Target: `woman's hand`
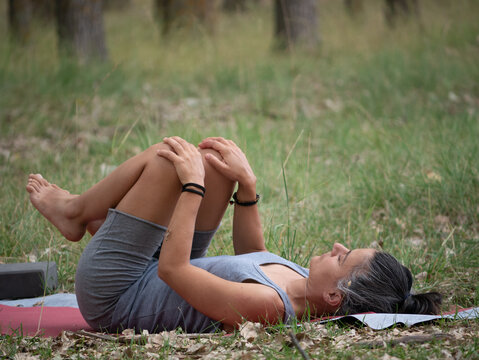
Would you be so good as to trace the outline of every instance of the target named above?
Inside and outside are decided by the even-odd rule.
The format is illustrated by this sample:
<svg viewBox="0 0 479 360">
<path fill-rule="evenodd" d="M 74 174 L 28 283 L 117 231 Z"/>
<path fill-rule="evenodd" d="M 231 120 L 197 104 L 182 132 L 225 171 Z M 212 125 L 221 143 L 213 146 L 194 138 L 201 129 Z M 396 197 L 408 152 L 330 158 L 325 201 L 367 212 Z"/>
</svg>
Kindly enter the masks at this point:
<svg viewBox="0 0 479 360">
<path fill-rule="evenodd" d="M 195 183 L 203 186 L 204 184 L 205 171 L 201 154 L 197 148 L 183 139 L 177 136 L 163 138 L 164 143 L 170 146 L 170 150 L 162 149 L 157 151 L 157 155 L 162 157 L 172 162 L 176 170 L 179 179 L 182 184 L 190 183 Z"/>
<path fill-rule="evenodd" d="M 240 186 L 254 186 L 256 183 L 256 178 L 251 168 L 245 155 L 242 151 L 233 141 L 225 139 L 221 137 L 210 137 L 203 140 L 199 145 L 200 149 L 213 149 L 219 152 L 222 158 L 222 161 L 210 154 L 206 154 L 205 159 L 217 170 L 230 180 L 238 182 Z"/>
</svg>

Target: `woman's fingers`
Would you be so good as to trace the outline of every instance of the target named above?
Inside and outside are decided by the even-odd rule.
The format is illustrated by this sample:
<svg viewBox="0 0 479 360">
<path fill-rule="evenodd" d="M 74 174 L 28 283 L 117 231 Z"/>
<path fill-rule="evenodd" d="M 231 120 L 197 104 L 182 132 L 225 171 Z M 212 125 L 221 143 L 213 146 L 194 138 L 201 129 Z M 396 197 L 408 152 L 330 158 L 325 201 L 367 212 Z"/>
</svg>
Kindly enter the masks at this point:
<svg viewBox="0 0 479 360">
<path fill-rule="evenodd" d="M 205 141 L 204 141 L 201 143 L 199 145 L 200 148 L 204 149 L 209 148 L 218 151 L 220 154 L 225 152 L 227 148 L 226 144 L 223 143 L 215 140 L 209 139 Z"/>
<path fill-rule="evenodd" d="M 181 183 L 195 182 L 201 185 L 204 181 L 205 172 L 201 154 L 196 147 L 180 137 L 175 136 L 173 137 L 164 138 L 164 144 L 168 145 L 169 149 L 162 148 L 157 151 L 157 155 L 162 157 L 172 162 L 176 170 L 179 179 Z"/>
<path fill-rule="evenodd" d="M 207 137 L 209 138 L 205 138 L 202 142 L 211 140 L 212 141 L 216 141 L 224 143 L 228 142 L 227 141 L 225 138 L 221 137 Z"/>
<path fill-rule="evenodd" d="M 177 162 L 180 159 L 178 155 L 172 150 L 168 150 L 160 149 L 162 150 L 157 150 L 157 155 L 162 157 L 172 162 L 173 163 Z"/>
<path fill-rule="evenodd" d="M 233 152 L 241 151 L 237 145 L 231 140 L 227 140 L 223 138 L 217 138 L 209 137 L 211 138 L 204 139 L 199 145 L 200 148 L 203 149 L 209 148 L 217 151 L 225 158 L 229 154 Z"/>
<path fill-rule="evenodd" d="M 174 137 L 165 137 L 162 141 L 172 147 L 177 154 L 180 155 L 188 148 L 189 143 L 187 142 L 183 139 L 177 136 L 172 136 Z"/>
<path fill-rule="evenodd" d="M 211 148 L 212 146 L 216 146 L 220 148 L 221 149 L 225 149 L 231 147 L 232 145 L 237 146 L 231 140 L 227 140 L 221 137 L 211 137 L 204 139 L 199 145 L 200 148 Z"/>
<path fill-rule="evenodd" d="M 230 178 L 230 167 L 225 163 L 216 157 L 211 154 L 206 154 L 205 157 L 206 161 L 208 161 L 214 168 L 227 177 Z"/>
</svg>

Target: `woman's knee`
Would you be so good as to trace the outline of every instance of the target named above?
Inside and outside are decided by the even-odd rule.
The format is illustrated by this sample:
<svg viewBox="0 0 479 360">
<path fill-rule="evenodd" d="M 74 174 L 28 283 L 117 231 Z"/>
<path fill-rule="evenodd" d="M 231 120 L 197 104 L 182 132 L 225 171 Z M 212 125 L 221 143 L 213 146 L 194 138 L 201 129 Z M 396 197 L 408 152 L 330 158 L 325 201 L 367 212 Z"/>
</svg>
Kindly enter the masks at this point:
<svg viewBox="0 0 479 360">
<path fill-rule="evenodd" d="M 149 146 L 144 152 L 144 156 L 146 157 L 147 165 L 153 169 L 160 176 L 177 178 L 176 170 L 170 161 L 157 155 L 158 150 L 163 149 L 171 149 L 170 146 L 162 142 Z M 205 154 L 211 154 L 219 159 L 222 158 L 219 152 L 213 149 L 199 149 L 200 153 L 202 154 L 203 162 L 205 169 L 205 182 L 211 183 L 211 186 L 219 186 L 229 188 L 234 186 L 233 182 L 225 177 L 215 169 L 210 164 L 205 158 Z"/>
<path fill-rule="evenodd" d="M 180 190 L 180 183 L 174 165 L 168 160 L 162 157 L 158 156 L 157 152 L 161 149 L 172 149 L 166 144 L 161 142 L 148 147 L 143 154 L 146 164 L 143 174 L 153 179 L 153 181 L 160 183 L 168 184 L 176 189 Z M 205 158 L 205 154 L 210 154 L 222 160 L 220 153 L 213 149 L 198 149 L 202 155 L 205 171 L 205 186 L 207 189 L 207 203 L 210 203 L 211 198 L 218 198 L 222 199 L 230 197 L 234 188 L 235 183 L 227 178 L 213 167 Z"/>
<path fill-rule="evenodd" d="M 169 145 L 162 143 L 157 143 L 147 148 L 143 153 L 145 160 L 145 170 L 148 170 L 148 174 L 154 176 L 159 176 L 163 178 L 177 179 L 178 178 L 173 164 L 168 160 L 162 157 L 157 154 L 158 150 L 165 149 L 170 149 Z"/>
<path fill-rule="evenodd" d="M 204 167 L 205 167 L 205 186 L 213 188 L 218 189 L 224 189 L 232 192 L 235 183 L 227 178 L 213 167 L 205 158 L 205 154 L 211 154 L 221 160 L 222 158 L 219 152 L 215 150 L 211 149 L 200 149 L 200 153 L 202 154 Z"/>
<path fill-rule="evenodd" d="M 198 212 L 196 224 L 196 230 L 206 231 L 217 228 L 225 211 L 232 194 L 235 184 L 234 182 L 228 179 L 214 168 L 204 157 L 208 153 L 221 159 L 221 155 L 217 151 L 210 149 L 199 149 L 202 155 L 205 168 L 205 181 L 206 193 Z M 144 153 L 146 157 L 146 165 L 142 175 L 143 179 L 142 184 L 151 188 L 156 188 L 161 187 L 162 193 L 167 194 L 172 198 L 167 203 L 174 204 L 181 191 L 181 186 L 175 169 L 172 163 L 166 159 L 157 155 L 157 150 L 169 145 L 159 143 L 148 148 Z M 165 217 L 160 223 L 166 225 L 170 221 Z M 158 191 L 154 191 L 159 195 Z"/>
</svg>

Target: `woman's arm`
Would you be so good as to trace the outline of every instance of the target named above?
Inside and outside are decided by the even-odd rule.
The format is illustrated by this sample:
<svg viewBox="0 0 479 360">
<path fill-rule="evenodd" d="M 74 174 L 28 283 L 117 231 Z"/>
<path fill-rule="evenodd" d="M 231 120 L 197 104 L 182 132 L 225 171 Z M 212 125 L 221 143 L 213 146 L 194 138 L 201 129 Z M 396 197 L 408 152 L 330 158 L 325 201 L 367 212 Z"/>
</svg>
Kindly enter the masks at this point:
<svg viewBox="0 0 479 360">
<path fill-rule="evenodd" d="M 267 251 L 264 240 L 263 231 L 257 204 L 250 206 L 243 206 L 236 204 L 234 205 L 233 226 L 233 242 L 235 253 L 236 255 L 253 252 L 263 251 Z M 248 202 L 256 200 L 256 188 L 255 184 L 246 185 L 242 184 L 239 184 L 236 196 L 239 202 Z"/>
<path fill-rule="evenodd" d="M 222 161 L 215 157 L 210 155 L 205 156 L 207 161 L 226 177 L 234 181 L 238 181 L 237 198 L 239 202 L 248 202 L 256 200 L 256 178 L 244 154 L 241 150 L 233 141 L 218 137 L 204 139 L 199 145 L 200 148 L 210 148 L 218 151 L 222 157 Z M 236 255 L 253 252 L 266 251 L 260 217 L 257 205 L 247 206 L 243 206 L 235 204 L 233 220 L 233 244 Z"/>
<path fill-rule="evenodd" d="M 166 270 L 189 263 L 196 219 L 202 198 L 200 195 L 189 192 L 182 192 L 177 202 L 168 226 L 168 229 L 163 242 L 159 260 L 159 270 L 164 269 Z M 179 137 L 172 137 L 163 139 L 165 144 L 169 145 L 171 149 L 164 149 L 158 150 L 157 154 L 172 162 L 175 168 L 181 184 L 194 183 L 204 187 L 205 172 L 200 152 L 191 144 Z"/>
<path fill-rule="evenodd" d="M 278 294 L 271 288 L 260 284 L 248 283 L 236 283 L 222 279 L 204 270 L 192 265 L 189 259 L 196 217 L 202 198 L 199 194 L 183 192 L 179 198 L 169 224 L 168 231 L 163 243 L 158 265 L 158 275 L 162 279 L 182 297 L 198 310 L 208 316 L 225 324 L 235 326 L 245 320 L 269 323 L 275 323 L 284 316 L 284 306 Z M 178 137 L 163 140 L 170 146 L 173 150 L 160 150 L 158 154 L 173 162 L 182 183 L 193 182 L 203 186 L 204 172 L 201 156 L 195 147 Z"/>
</svg>

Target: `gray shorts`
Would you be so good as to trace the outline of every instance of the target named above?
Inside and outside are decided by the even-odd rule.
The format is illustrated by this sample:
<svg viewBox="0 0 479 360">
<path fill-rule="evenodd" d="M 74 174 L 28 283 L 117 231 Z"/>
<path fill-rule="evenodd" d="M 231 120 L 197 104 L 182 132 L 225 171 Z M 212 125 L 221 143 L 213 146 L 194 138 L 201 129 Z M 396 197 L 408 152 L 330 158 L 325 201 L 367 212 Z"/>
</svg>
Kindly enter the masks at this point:
<svg viewBox="0 0 479 360">
<path fill-rule="evenodd" d="M 112 320 L 112 315 L 119 300 L 126 291 L 141 278 L 152 260 L 152 256 L 159 253 L 167 228 L 111 208 L 104 223 L 85 248 L 77 267 L 75 289 L 79 307 L 83 316 L 90 326 L 96 329 L 109 328 Z M 216 231 L 195 231 L 192 244 L 191 258 L 197 258 L 205 256 L 209 245 Z"/>
</svg>

